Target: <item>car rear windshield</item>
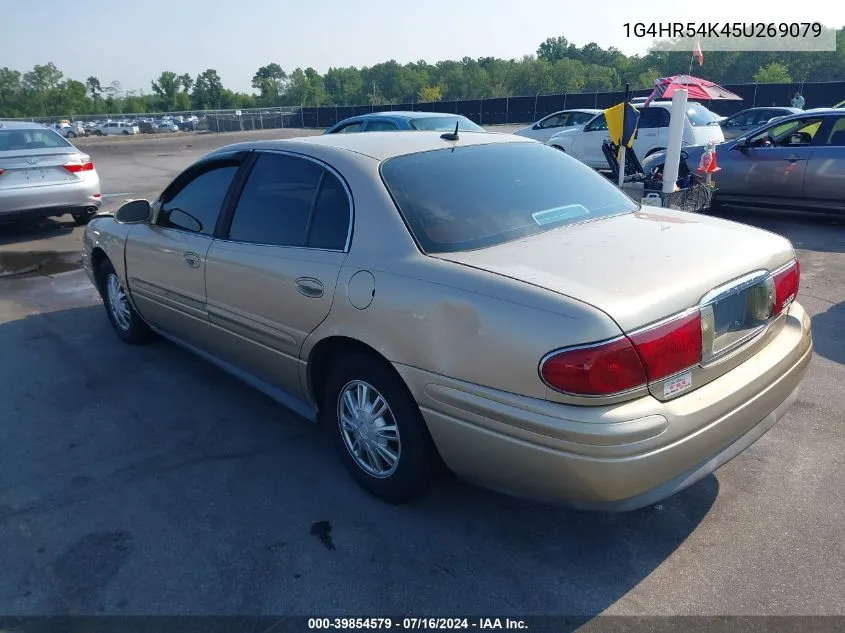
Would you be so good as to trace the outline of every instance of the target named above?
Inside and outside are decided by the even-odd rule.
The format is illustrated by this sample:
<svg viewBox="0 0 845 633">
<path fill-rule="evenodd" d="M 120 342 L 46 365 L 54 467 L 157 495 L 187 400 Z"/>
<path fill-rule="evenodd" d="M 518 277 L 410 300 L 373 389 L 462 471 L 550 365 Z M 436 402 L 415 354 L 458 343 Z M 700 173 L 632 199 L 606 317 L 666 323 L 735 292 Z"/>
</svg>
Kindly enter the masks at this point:
<svg viewBox="0 0 845 633">
<path fill-rule="evenodd" d="M 48 129 L 36 128 L 25 128 L 23 129 L 16 129 L 0 130 L 0 151 L 7 151 L 41 149 L 70 147 L 72 145 L 58 134 Z"/>
<path fill-rule="evenodd" d="M 411 119 L 410 123 L 415 129 L 423 131 L 454 131 L 457 122 L 459 131 L 485 131 L 481 127 L 465 117 L 458 116 L 456 117 L 431 117 Z"/>
<path fill-rule="evenodd" d="M 717 115 L 702 105 L 696 104 L 690 104 L 687 108 L 687 116 L 690 122 L 694 126 L 718 125 L 719 120 Z"/>
<path fill-rule="evenodd" d="M 599 173 L 560 151 L 540 143 L 494 143 L 437 150 L 400 156 L 386 160 L 381 167 L 382 177 L 409 229 L 422 250 L 427 253 L 444 253 L 484 248 L 579 222 L 635 211 L 639 206 Z"/>
</svg>

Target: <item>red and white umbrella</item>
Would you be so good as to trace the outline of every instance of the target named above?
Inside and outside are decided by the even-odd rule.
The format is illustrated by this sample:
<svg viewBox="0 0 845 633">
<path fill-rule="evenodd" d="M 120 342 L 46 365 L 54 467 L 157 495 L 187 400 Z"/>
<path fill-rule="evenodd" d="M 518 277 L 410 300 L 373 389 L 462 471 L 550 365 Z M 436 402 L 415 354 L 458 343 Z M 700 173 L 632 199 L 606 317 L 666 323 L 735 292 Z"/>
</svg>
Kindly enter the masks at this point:
<svg viewBox="0 0 845 633">
<path fill-rule="evenodd" d="M 711 81 L 685 74 L 671 76 L 655 80 L 655 88 L 646 101 L 644 105 L 655 99 L 670 99 L 676 90 L 688 90 L 688 100 L 743 100 L 740 96 Z"/>
</svg>

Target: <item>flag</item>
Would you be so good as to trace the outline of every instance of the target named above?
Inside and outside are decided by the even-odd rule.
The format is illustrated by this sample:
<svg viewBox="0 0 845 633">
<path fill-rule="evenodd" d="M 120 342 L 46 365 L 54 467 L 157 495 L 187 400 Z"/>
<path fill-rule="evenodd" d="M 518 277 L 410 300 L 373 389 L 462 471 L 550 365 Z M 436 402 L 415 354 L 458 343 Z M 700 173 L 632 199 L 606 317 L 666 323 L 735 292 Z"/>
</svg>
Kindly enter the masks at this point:
<svg viewBox="0 0 845 633">
<path fill-rule="evenodd" d="M 693 52 L 693 56 L 698 60 L 699 66 L 703 65 L 703 53 L 699 41 L 696 41 L 695 47 Z"/>
<path fill-rule="evenodd" d="M 605 116 L 608 126 L 608 132 L 612 142 L 617 145 L 620 149 L 623 147 L 632 148 L 639 117 L 639 112 L 631 103 L 621 103 L 604 111 Z"/>
</svg>

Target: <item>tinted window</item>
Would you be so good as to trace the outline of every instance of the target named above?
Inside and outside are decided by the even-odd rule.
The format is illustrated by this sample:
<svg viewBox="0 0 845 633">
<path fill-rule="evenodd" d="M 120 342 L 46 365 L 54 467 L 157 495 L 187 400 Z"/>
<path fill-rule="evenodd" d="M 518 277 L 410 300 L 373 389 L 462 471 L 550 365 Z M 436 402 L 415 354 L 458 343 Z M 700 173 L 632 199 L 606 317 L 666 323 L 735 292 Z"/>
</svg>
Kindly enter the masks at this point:
<svg viewBox="0 0 845 633">
<path fill-rule="evenodd" d="M 697 126 L 718 125 L 718 119 L 716 115 L 705 107 L 699 104 L 692 104 L 687 106 L 687 117 L 693 126 Z"/>
<path fill-rule="evenodd" d="M 639 129 L 655 128 L 668 127 L 671 115 L 667 109 L 660 107 L 648 107 L 640 110 L 640 116 L 638 124 Z"/>
<path fill-rule="evenodd" d="M 726 125 L 731 127 L 736 126 L 744 126 L 751 125 L 754 120 L 755 120 L 756 116 L 756 112 L 742 112 L 732 117 L 726 121 Z"/>
<path fill-rule="evenodd" d="M 366 130 L 369 131 L 394 131 L 398 130 L 398 126 L 393 122 L 379 120 L 381 121 L 370 121 L 367 123 Z"/>
<path fill-rule="evenodd" d="M 568 124 L 569 125 L 578 125 L 586 123 L 593 118 L 594 114 L 586 113 L 573 113 Z"/>
<path fill-rule="evenodd" d="M 490 246 L 578 222 L 636 210 L 637 205 L 606 178 L 575 159 L 546 145 L 535 143 L 493 143 L 484 145 L 459 147 L 400 156 L 385 161 L 381 168 L 383 178 L 408 226 L 423 250 L 431 253 L 460 251 Z"/>
<path fill-rule="evenodd" d="M 341 250 L 345 249 L 350 223 L 350 202 L 344 187 L 335 175 L 327 171 L 324 179 L 315 205 L 308 237 L 308 246 L 314 248 Z"/>
<path fill-rule="evenodd" d="M 482 131 L 484 129 L 465 117 L 461 116 L 450 117 L 445 116 L 443 117 L 419 118 L 410 120 L 411 125 L 417 130 L 430 131 L 454 131 L 457 122 L 459 131 Z"/>
<path fill-rule="evenodd" d="M 228 238 L 235 241 L 282 246 L 305 246 L 311 209 L 323 169 L 313 161 L 282 154 L 264 153 L 259 156 L 250 173 L 234 213 Z"/>
<path fill-rule="evenodd" d="M 358 121 L 358 122 L 349 123 L 334 131 L 333 133 L 352 133 L 361 131 L 362 126 L 362 122 Z"/>
<path fill-rule="evenodd" d="M 48 148 L 69 147 L 72 145 L 57 133 L 51 130 L 45 129 L 21 129 L 13 130 L 0 130 L 0 151 L 13 150 L 41 149 Z"/>
<path fill-rule="evenodd" d="M 227 162 L 208 169 L 177 190 L 166 192 L 156 223 L 161 226 L 212 235 L 227 192 L 238 168 L 237 163 Z"/>
<path fill-rule="evenodd" d="M 542 122 L 540 126 L 542 128 L 551 128 L 558 127 L 562 126 L 564 121 L 568 116 L 564 114 L 557 114 L 549 117 Z"/>
<path fill-rule="evenodd" d="M 825 144 L 831 146 L 845 146 L 845 117 L 839 117 L 835 122 L 826 140 Z"/>
<path fill-rule="evenodd" d="M 596 116 L 584 130 L 590 132 L 593 131 L 599 131 L 608 130 L 607 122 L 604 114 L 599 114 L 601 115 Z"/>
</svg>

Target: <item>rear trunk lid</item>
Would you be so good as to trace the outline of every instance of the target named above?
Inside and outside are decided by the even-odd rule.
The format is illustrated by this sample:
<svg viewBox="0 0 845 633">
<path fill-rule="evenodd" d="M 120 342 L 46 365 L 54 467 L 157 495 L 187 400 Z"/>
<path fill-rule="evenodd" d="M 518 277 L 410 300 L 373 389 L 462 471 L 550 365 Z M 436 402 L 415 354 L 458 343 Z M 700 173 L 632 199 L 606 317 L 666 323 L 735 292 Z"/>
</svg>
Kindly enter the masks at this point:
<svg viewBox="0 0 845 633">
<path fill-rule="evenodd" d="M 773 233 L 725 220 L 664 209 L 643 207 L 642 211 L 560 228 L 522 239 L 475 251 L 439 254 L 435 257 L 520 280 L 589 303 L 612 317 L 626 333 L 698 305 L 703 297 L 717 287 L 756 271 L 774 271 L 794 259 L 794 249 L 788 240 Z"/>
<path fill-rule="evenodd" d="M 68 162 L 81 160 L 85 157 L 72 149 L 68 152 L 58 148 L 43 148 L 45 149 L 11 150 L 0 152 L 0 190 L 7 189 L 15 189 L 78 182 L 80 177 L 64 168 Z"/>
</svg>

